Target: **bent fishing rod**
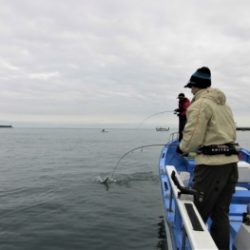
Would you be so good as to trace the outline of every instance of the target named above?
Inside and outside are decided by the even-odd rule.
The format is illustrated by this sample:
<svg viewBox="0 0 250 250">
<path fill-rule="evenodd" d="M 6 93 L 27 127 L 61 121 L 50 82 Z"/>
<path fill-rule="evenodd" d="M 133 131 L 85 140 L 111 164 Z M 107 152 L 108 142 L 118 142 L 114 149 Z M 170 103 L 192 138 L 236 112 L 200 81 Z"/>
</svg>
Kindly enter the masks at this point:
<svg viewBox="0 0 250 250">
<path fill-rule="evenodd" d="M 136 147 L 128 151 L 121 156 L 117 162 L 112 172 L 111 173 L 110 178 L 108 175 L 104 180 L 100 181 L 101 184 L 108 185 L 108 181 L 113 179 L 113 177 L 122 159 L 126 157 L 129 154 L 137 150 L 149 147 L 164 146 L 166 145 L 164 144 L 151 144 L 147 145 L 143 145 L 138 147 Z"/>
<path fill-rule="evenodd" d="M 122 160 L 123 159 L 128 155 L 133 152 L 137 150 L 149 147 L 157 147 L 161 146 L 162 147 L 166 145 L 167 144 L 150 144 L 148 145 L 144 145 L 133 148 L 130 150 L 126 152 L 120 157 L 115 166 L 112 172 L 111 173 L 110 178 L 108 175 L 104 180 L 100 180 L 100 183 L 105 185 L 107 190 L 109 189 L 109 184 L 111 181 L 112 183 L 113 177 L 119 165 Z M 177 133 L 173 133 L 172 135 L 172 139 L 173 141 L 173 136 Z M 175 155 L 174 153 L 172 157 L 176 156 Z"/>
</svg>

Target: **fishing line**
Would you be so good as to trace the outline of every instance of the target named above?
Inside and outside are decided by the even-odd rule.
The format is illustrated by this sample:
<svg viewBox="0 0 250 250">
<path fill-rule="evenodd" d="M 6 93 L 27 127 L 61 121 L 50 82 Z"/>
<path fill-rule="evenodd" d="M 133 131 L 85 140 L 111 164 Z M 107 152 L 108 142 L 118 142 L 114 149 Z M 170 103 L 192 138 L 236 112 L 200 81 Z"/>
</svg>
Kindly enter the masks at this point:
<svg viewBox="0 0 250 250">
<path fill-rule="evenodd" d="M 124 158 L 129 154 L 137 150 L 149 147 L 163 146 L 166 144 L 151 144 L 147 145 L 143 145 L 138 147 L 136 147 L 128 151 L 122 155 L 116 164 L 112 172 L 111 177 L 112 178 L 115 173 L 115 172 L 117 169 L 122 159 Z"/>
<path fill-rule="evenodd" d="M 165 144 L 150 144 L 148 145 L 144 145 L 137 147 L 134 148 L 128 151 L 121 156 L 117 162 L 110 176 L 111 177 L 107 176 L 105 179 L 99 178 L 99 182 L 104 185 L 105 185 L 107 191 L 109 188 L 109 183 L 114 182 L 116 181 L 113 178 L 114 175 L 122 159 L 126 157 L 129 154 L 137 150 L 149 147 L 165 146 Z"/>
<path fill-rule="evenodd" d="M 122 159 L 126 157 L 129 154 L 137 150 L 149 147 L 154 147 L 161 146 L 161 147 L 166 145 L 166 143 L 164 144 L 152 144 L 144 145 L 137 147 L 134 148 L 128 151 L 121 156 L 117 162 L 112 172 L 111 177 L 112 178 L 120 163 Z M 174 141 L 174 137 L 179 134 L 177 133 L 171 133 L 171 138 L 169 138 L 169 141 Z M 171 112 L 173 111 L 169 111 L 167 112 Z M 166 112 L 165 110 L 164 112 Z"/>
<path fill-rule="evenodd" d="M 114 174 L 123 158 L 124 158 L 129 154 L 137 150 L 149 147 L 165 146 L 165 144 L 150 144 L 148 145 L 144 145 L 137 147 L 134 148 L 128 151 L 121 156 L 117 162 L 113 170 L 110 175 L 111 176 L 108 176 L 103 179 L 100 176 L 98 179 L 100 183 L 105 185 L 107 190 L 109 189 L 109 183 L 111 182 L 115 182 L 115 180 L 113 178 Z"/>
<path fill-rule="evenodd" d="M 174 112 L 174 110 L 167 110 L 165 111 L 164 111 L 152 114 L 148 116 L 140 122 L 137 128 L 138 128 L 147 120 L 155 116 L 166 113 L 170 112 Z"/>
<path fill-rule="evenodd" d="M 113 178 L 114 175 L 119 165 L 123 158 L 124 158 L 129 154 L 137 150 L 149 147 L 156 147 L 160 146 L 162 147 L 167 145 L 171 140 L 173 143 L 175 135 L 179 134 L 177 133 L 172 133 L 170 136 L 169 141 L 168 143 L 162 144 L 154 144 L 144 145 L 137 147 L 133 148 L 122 155 L 117 162 L 110 176 L 108 176 L 103 179 L 100 176 L 98 179 L 101 184 L 105 185 L 107 190 L 109 189 L 109 183 L 114 182 L 116 181 Z M 175 156 L 174 152 L 173 155 L 171 159 Z"/>
</svg>

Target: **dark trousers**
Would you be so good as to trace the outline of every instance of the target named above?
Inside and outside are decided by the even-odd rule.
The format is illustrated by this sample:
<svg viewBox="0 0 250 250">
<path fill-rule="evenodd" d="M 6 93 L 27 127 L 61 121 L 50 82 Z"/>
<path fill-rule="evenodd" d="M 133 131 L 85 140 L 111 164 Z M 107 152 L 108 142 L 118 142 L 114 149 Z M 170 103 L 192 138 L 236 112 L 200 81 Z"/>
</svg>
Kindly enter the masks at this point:
<svg viewBox="0 0 250 250">
<path fill-rule="evenodd" d="M 182 133 L 185 126 L 187 120 L 186 115 L 179 115 L 179 141 L 181 141 L 183 134 Z"/>
<path fill-rule="evenodd" d="M 193 188 L 201 192 L 204 192 L 204 196 L 203 201 L 195 200 L 195 204 L 202 217 L 205 223 L 210 216 L 212 223 L 210 229 L 210 233 L 218 248 L 225 250 L 229 249 L 230 243 L 230 232 L 229 215 L 228 217 L 230 203 L 234 192 L 236 183 L 238 179 L 238 174 L 237 163 L 232 163 L 228 164 L 215 166 L 202 165 L 198 165 L 195 167 Z"/>
</svg>

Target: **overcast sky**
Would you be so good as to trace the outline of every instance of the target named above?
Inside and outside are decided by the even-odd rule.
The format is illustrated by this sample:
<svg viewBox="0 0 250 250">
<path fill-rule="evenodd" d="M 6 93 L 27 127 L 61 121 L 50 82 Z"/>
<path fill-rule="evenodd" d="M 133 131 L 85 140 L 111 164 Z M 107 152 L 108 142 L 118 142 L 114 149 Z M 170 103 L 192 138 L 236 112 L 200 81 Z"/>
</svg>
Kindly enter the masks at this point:
<svg viewBox="0 0 250 250">
<path fill-rule="evenodd" d="M 186 0 L 180 1 L 158 0 L 0 0 L 0 123 L 8 123 L 20 126 L 41 126 L 48 125 L 59 126 L 136 127 L 146 117 L 159 112 L 176 109 L 178 93 L 183 92 L 192 99 L 191 90 L 182 88 L 196 69 L 202 66 L 208 66 L 212 73 L 212 85 L 224 91 L 231 106 L 238 125 L 250 125 L 250 0 L 232 0 Z M 142 126 L 177 126 L 177 117 L 170 112 L 147 119 Z"/>
</svg>

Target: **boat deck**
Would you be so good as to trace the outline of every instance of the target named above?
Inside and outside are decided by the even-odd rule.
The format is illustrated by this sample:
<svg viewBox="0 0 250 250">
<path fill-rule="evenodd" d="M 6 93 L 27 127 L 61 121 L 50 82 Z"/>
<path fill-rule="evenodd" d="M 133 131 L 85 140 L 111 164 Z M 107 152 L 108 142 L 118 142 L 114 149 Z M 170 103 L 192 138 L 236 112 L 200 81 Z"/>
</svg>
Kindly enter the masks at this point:
<svg viewBox="0 0 250 250">
<path fill-rule="evenodd" d="M 163 202 L 165 222 L 167 235 L 171 238 L 171 244 L 167 247 L 170 249 L 217 249 L 208 231 L 208 226 L 203 223 L 197 210 L 192 201 L 193 196 L 187 195 L 178 195 L 178 189 L 172 180 L 171 174 L 174 170 L 182 186 L 190 187 L 191 185 L 195 163 L 193 157 L 184 157 L 176 153 L 176 148 L 179 143 L 174 141 L 165 146 L 162 151 L 159 167 L 159 171 L 161 182 Z M 242 149 L 240 153 L 240 161 L 238 165 L 239 173 L 239 178 L 236 190 L 233 196 L 232 202 L 230 206 L 231 247 L 231 249 L 249 249 L 250 243 L 250 226 L 242 223 L 244 214 L 250 206 L 250 152 L 244 149 Z M 203 231 L 204 239 L 197 228 L 197 224 Z"/>
</svg>

